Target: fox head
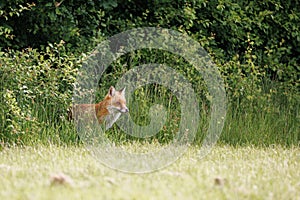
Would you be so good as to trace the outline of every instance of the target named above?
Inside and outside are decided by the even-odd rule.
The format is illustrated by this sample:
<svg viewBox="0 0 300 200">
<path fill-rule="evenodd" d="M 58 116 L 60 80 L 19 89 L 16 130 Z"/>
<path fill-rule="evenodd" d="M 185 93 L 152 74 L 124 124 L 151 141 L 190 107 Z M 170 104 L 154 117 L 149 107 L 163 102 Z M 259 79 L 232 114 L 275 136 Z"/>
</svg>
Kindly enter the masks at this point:
<svg viewBox="0 0 300 200">
<path fill-rule="evenodd" d="M 118 91 L 112 86 L 109 89 L 107 96 L 106 94 L 106 99 L 109 99 L 110 102 L 108 108 L 109 112 L 114 112 L 116 111 L 122 113 L 127 113 L 129 110 L 126 105 L 125 92 L 126 87 Z"/>
</svg>

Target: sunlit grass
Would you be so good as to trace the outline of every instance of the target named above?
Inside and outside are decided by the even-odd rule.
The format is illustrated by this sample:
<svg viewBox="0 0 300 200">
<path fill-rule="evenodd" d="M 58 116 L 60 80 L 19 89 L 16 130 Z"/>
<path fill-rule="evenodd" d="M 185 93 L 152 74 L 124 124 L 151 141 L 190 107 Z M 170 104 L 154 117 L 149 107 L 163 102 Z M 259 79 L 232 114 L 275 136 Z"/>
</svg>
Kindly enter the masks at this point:
<svg viewBox="0 0 300 200">
<path fill-rule="evenodd" d="M 36 147 L 22 147 L 4 148 L 0 153 L 0 199 L 120 199 L 297 199 L 300 195 L 300 176 L 299 172 L 300 164 L 300 151 L 299 147 L 284 148 L 279 146 L 260 148 L 250 146 L 246 147 L 217 146 L 203 159 L 197 158 L 198 147 L 192 146 L 184 156 L 167 168 L 150 174 L 128 174 L 116 171 L 106 167 L 96 161 L 84 147 L 34 146 Z M 53 177 L 62 174 L 70 180 L 64 183 L 53 183 Z M 152 144 L 147 144 L 150 151 Z M 125 147 L 130 150 L 131 145 Z M 136 148 L 137 143 L 131 147 Z M 156 149 L 158 144 L 153 144 Z"/>
</svg>

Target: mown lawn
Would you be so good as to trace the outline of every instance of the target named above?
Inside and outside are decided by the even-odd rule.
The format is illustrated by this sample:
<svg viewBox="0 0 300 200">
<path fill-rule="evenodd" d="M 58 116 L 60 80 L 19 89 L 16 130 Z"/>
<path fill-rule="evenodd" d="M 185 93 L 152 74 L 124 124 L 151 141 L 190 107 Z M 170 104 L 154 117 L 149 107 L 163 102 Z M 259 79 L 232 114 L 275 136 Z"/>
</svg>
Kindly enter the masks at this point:
<svg viewBox="0 0 300 200">
<path fill-rule="evenodd" d="M 159 171 L 146 174 L 128 174 L 110 169 L 97 162 L 83 147 L 61 147 L 53 146 L 19 147 L 5 148 L 0 151 L 0 199 L 6 199 L 10 200 L 17 199 L 107 199 L 252 199 L 300 199 L 300 151 L 299 147 L 284 148 L 276 146 L 266 148 L 250 147 L 219 146 L 215 147 L 209 155 L 202 159 L 197 158 L 198 147 L 192 146 L 183 157 L 170 166 Z"/>
</svg>

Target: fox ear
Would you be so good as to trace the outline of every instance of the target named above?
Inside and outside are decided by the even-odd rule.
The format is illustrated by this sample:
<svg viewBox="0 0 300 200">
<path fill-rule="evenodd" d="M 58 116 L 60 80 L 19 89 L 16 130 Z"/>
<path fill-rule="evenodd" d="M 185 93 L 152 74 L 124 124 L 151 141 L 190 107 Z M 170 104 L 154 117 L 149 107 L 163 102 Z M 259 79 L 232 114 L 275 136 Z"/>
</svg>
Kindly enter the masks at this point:
<svg viewBox="0 0 300 200">
<path fill-rule="evenodd" d="M 122 88 L 119 92 L 122 92 L 120 93 L 124 95 L 125 93 L 126 87 Z"/>
<path fill-rule="evenodd" d="M 112 85 L 109 89 L 108 95 L 112 97 L 113 96 L 115 95 L 115 89 Z"/>
</svg>

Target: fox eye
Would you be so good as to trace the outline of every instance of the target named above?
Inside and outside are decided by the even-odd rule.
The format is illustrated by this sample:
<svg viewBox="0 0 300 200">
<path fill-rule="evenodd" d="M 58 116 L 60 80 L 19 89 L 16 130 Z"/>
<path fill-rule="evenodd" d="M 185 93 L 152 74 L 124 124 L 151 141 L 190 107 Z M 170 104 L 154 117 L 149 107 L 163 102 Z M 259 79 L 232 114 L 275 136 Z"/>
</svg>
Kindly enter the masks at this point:
<svg viewBox="0 0 300 200">
<path fill-rule="evenodd" d="M 122 104 L 119 102 L 115 103 L 119 106 Z"/>
</svg>

